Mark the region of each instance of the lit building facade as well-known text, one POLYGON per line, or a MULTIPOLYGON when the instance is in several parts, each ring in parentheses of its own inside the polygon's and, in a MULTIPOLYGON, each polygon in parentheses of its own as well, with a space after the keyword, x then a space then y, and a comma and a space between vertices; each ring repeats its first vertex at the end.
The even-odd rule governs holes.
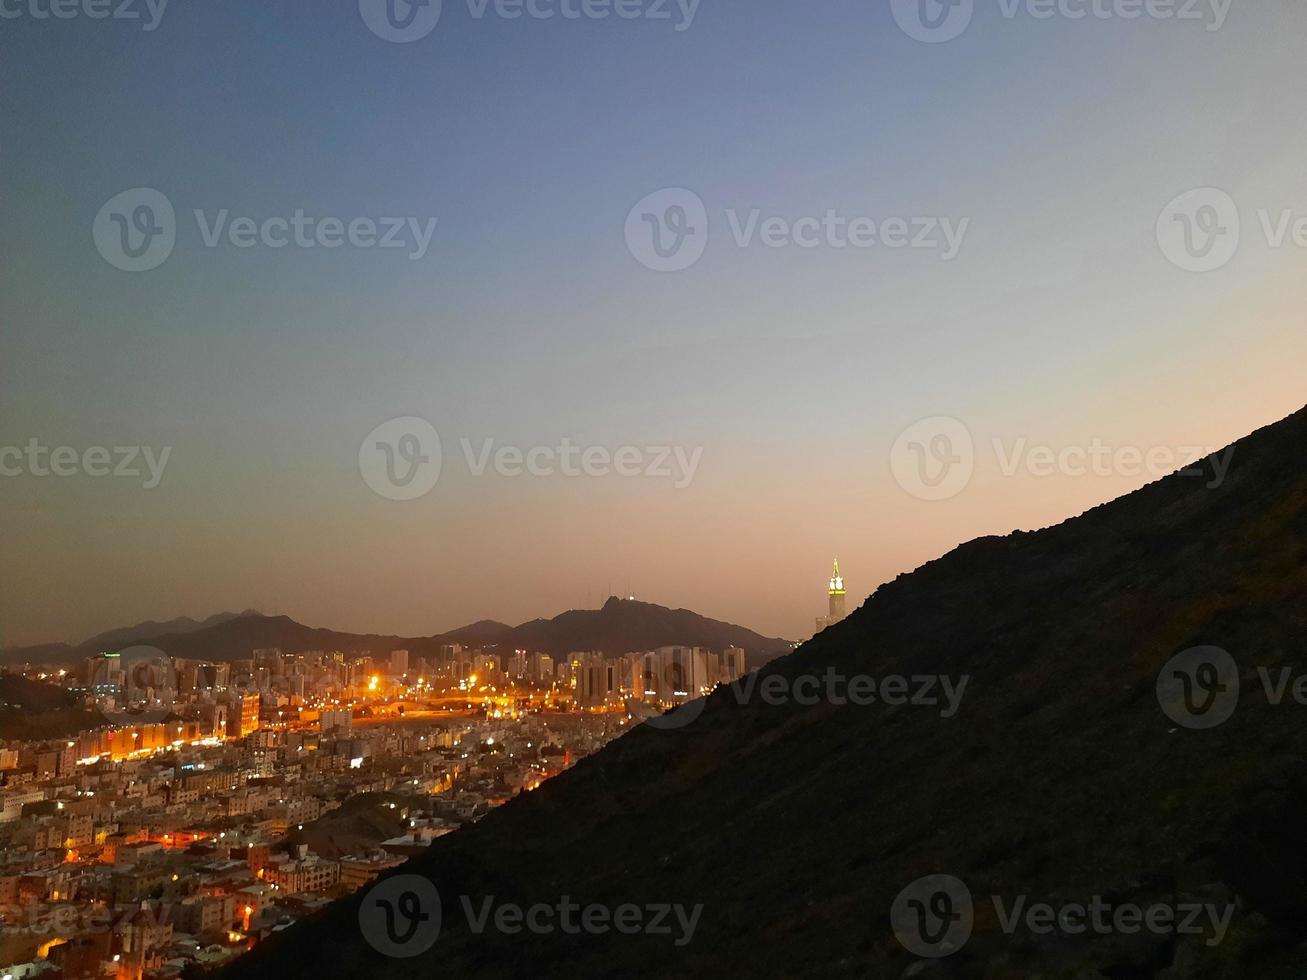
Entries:
POLYGON ((820 632, 830 626, 843 620, 846 616, 846 590, 837 557, 834 562, 832 575, 828 584, 828 615, 816 618, 816 632, 820 632))

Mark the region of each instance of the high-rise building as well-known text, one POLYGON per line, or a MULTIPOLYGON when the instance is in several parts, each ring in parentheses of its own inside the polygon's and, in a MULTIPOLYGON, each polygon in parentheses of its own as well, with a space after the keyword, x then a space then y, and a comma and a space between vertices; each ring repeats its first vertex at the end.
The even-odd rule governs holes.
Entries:
POLYGON ((601 653, 582 654, 577 663, 576 702, 582 708, 602 707, 618 689, 615 669, 609 664, 601 653))
POLYGON ((717 679, 717 657, 704 647, 667 646, 648 653, 636 661, 632 685, 638 696, 645 700, 672 705, 696 699, 710 692, 717 679))
POLYGON ((400 677, 407 673, 409 660, 409 650, 393 650, 390 654, 390 668, 389 673, 393 676, 400 677))
POLYGON ((820 632, 830 626, 841 621, 847 616, 845 602, 846 592, 837 557, 834 562, 832 575, 828 584, 828 615, 816 618, 816 631, 820 632))
POLYGON ((337 729, 349 733, 352 729, 352 711, 347 707, 339 707, 337 708, 323 708, 320 717, 320 731, 327 732, 337 729))
POLYGON ((725 649, 722 658, 722 680, 729 684, 739 679, 747 673, 745 650, 731 645, 725 649))
POLYGON ((282 677, 284 660, 281 648, 273 648, 262 648, 253 650, 252 657, 256 668, 265 668, 269 677, 282 677))
POLYGON ((100 688, 108 689, 121 687, 123 682, 123 667, 120 653, 101 653, 96 656, 88 659, 84 666, 86 684, 93 692, 100 688))
POLYGON ((261 704, 260 694, 254 693, 245 693, 235 698, 228 716, 228 734, 232 737, 242 737, 256 731, 259 726, 259 715, 261 704))

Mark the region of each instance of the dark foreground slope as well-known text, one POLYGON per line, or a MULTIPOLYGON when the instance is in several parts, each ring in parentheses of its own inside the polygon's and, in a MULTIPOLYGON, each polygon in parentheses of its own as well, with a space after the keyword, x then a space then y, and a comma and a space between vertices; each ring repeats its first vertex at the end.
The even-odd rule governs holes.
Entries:
POLYGON ((1307 421, 1306 410, 1237 444, 1228 479, 1213 490, 1205 477, 1177 475, 1052 529, 975 541, 882 588, 845 622, 766 669, 765 674, 972 675, 959 711, 947 720, 929 706, 746 704, 720 689, 694 723, 666 732, 643 726, 552 782, 444 840, 408 869, 431 876, 443 898, 443 932, 428 953, 409 959, 385 958, 366 944, 356 923, 361 895, 266 943, 232 969, 239 977, 759 977, 1289 977, 1307 938, 1307 851, 1300 838, 1307 807, 1307 706, 1271 705, 1262 693, 1256 667, 1307 671, 1307 421), (703 903, 698 931, 683 948, 664 935, 473 935, 458 901, 462 894, 504 902, 703 903), (1058 903, 1101 896, 1109 902, 1235 904, 1223 942, 1164 934, 1007 935, 993 909, 992 895, 1058 903), (901 947, 890 926, 890 905, 905 884, 932 872, 956 875, 976 896, 975 932, 962 950, 940 961, 921 961, 901 947), (1154 687, 1161 667, 1176 653, 1201 644, 1219 644, 1238 660, 1243 691, 1232 718, 1209 731, 1180 727, 1160 710, 1154 687))

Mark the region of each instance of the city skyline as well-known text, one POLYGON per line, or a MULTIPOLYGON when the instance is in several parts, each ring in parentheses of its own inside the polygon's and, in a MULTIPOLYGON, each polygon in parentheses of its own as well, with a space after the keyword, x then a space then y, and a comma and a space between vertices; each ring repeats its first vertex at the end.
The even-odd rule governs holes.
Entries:
POLYGON ((1307 872, 1294 832, 1307 796, 1307 328, 1307 102, 1301 93, 1307 3, 1191 0, 265 0, 0 0, 0 953, 0 980, 258 980, 427 977, 697 978, 1128 977, 1140 980, 1289 980, 1303 973, 1307 872))
POLYGON ((0 952, 8 976, 55 968, 65 976, 98 975, 123 980, 180 973, 179 965, 214 967, 236 960, 292 921, 349 895, 429 848, 435 841, 566 770, 626 729, 629 704, 672 707, 744 674, 743 651, 669 648, 608 663, 589 653, 564 658, 512 656, 447 643, 429 661, 398 648, 373 657, 323 651, 284 654, 279 648, 235 649, 232 662, 214 663, 143 647, 94 655, 66 669, 36 666, 0 671, 5 696, 0 717, 0 922, 0 952), (693 677, 693 695, 673 681, 693 677))
MULTIPOLYGON (((272 618, 285 616, 306 626, 331 629, 335 632, 362 635, 369 633, 401 637, 406 635, 390 630, 349 630, 296 620, 294 615, 275 606, 271 609, 261 609, 255 606, 248 606, 239 611, 223 610, 203 615, 191 616, 185 613, 175 616, 157 616, 135 623, 120 622, 98 629, 89 636, 55 638, 32 644, 0 644, 0 652, 14 651, 26 646, 39 647, 54 643, 74 647, 93 641, 103 634, 111 634, 126 630, 136 631, 140 627, 156 623, 161 635, 170 631, 171 624, 180 624, 184 632, 250 615, 272 618)), ((578 611, 596 611, 612 600, 637 601, 670 610, 682 608, 699 615, 707 615, 701 610, 673 606, 655 601, 654 597, 638 596, 632 592, 625 594, 604 589, 599 591, 597 601, 575 606, 556 612, 555 616, 578 611)), ((845 613, 843 599, 843 581, 836 558, 836 571, 826 584, 830 603, 828 617, 818 617, 817 630, 842 618, 845 613), (836 578, 839 582, 839 616, 836 615, 836 578)), ((542 614, 515 623, 491 617, 461 622, 454 626, 422 634, 411 634, 409 638, 440 637, 456 633, 461 630, 489 623, 510 627, 521 627, 552 617, 542 614)), ((812 633, 810 628, 807 633, 783 638, 799 642, 812 633)), ((748 624, 733 624, 750 630, 748 624)))

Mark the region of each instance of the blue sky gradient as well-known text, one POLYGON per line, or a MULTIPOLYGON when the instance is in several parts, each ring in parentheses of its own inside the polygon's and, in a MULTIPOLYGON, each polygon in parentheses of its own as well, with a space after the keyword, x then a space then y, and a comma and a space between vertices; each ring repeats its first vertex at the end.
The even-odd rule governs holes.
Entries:
POLYGON ((1200 22, 1004 17, 998 0, 979 0, 971 27, 949 44, 921 44, 897 28, 887 1, 703 0, 692 23, 474 18, 465 3, 447 0, 436 31, 414 44, 389 44, 370 33, 353 4, 171 2, 155 31, 113 20, 0 19, 0 444, 174 446, 166 480, 153 491, 109 479, 1 479, 0 644, 78 638, 123 622, 255 605, 337 628, 427 633, 484 617, 518 621, 626 591, 795 638, 809 633, 836 552, 856 596, 969 537, 1050 523, 1140 485, 1138 477, 1005 479, 984 470, 960 499, 926 504, 896 487, 885 459, 899 431, 922 416, 958 416, 981 438, 1220 445, 1303 405, 1303 248, 1270 249, 1255 239, 1257 208, 1307 210, 1307 105, 1298 97, 1307 9, 1292 3, 1235 3, 1219 31, 1200 22), (702 445, 704 461, 689 489, 658 481, 473 478, 457 455, 460 436, 510 444, 702 445), (191 211, 439 218, 430 251, 418 262, 401 251, 204 247, 191 211), (970 221, 964 246, 951 262, 921 250, 735 247, 725 209, 774 215, 952 216, 970 221), (444 439, 446 466, 435 492, 409 504, 380 499, 359 479, 358 443, 376 424, 406 414, 429 418, 444 439), (1225 269, 1198 276, 1169 264, 1153 233, 1159 212, 1181 192, 1207 185, 1228 191, 1242 207, 1245 245, 1225 269), (655 274, 634 260, 622 237, 628 210, 663 187, 690 187, 707 203, 711 228, 704 258, 682 273, 655 274), (98 254, 90 229, 101 204, 133 187, 157 187, 175 204, 180 228, 172 257, 150 273, 122 273, 98 254))

